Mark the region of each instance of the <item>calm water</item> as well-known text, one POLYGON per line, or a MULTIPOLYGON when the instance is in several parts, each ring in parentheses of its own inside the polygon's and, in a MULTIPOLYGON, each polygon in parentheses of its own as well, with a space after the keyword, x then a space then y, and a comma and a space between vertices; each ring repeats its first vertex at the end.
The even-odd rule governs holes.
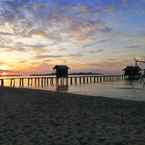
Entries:
POLYGON ((125 81, 120 81, 116 82, 106 82, 95 84, 86 85, 78 86, 71 86, 68 91, 69 92, 79 94, 91 95, 96 96, 102 96, 114 98, 128 99, 131 100, 145 101, 145 89, 141 83, 137 82, 132 82, 132 83, 125 81))
MULTIPOLYGON (((41 89, 55 91, 59 91, 72 93, 77 94, 96 96, 102 96, 114 98, 119 98, 132 100, 145 101, 145 87, 143 87, 143 83, 142 83, 138 81, 131 82, 127 81, 113 81, 109 82, 104 82, 94 83, 82 84, 77 83, 77 86, 74 82, 73 85, 61 85, 57 86, 56 83, 50 85, 50 81, 48 85, 38 86, 39 85, 34 85, 34 83, 28 88, 41 89)), ((24 80, 24 87, 26 88, 28 87, 28 83, 27 80, 28 79, 24 80)), ((9 86, 10 82, 8 80, 4 82, 6 86, 9 86)), ((19 83, 17 79, 15 87, 19 87, 19 83)))

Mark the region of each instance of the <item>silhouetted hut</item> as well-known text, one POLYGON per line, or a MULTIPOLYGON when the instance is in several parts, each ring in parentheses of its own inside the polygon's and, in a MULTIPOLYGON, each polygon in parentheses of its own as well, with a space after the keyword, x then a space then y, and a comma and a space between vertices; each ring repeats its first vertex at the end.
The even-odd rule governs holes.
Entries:
POLYGON ((141 68, 138 66, 127 66, 124 70, 124 75, 128 77, 128 79, 139 79, 141 74, 141 68))
POLYGON ((59 78, 67 78, 68 76, 68 71, 69 67, 65 65, 56 65, 56 67, 55 65, 53 69, 57 70, 56 71, 56 77, 59 78))

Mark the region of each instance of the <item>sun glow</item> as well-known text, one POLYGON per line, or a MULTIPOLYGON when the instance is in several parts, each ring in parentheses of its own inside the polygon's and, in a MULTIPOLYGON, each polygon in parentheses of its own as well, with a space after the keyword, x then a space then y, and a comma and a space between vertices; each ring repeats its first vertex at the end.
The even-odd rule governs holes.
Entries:
POLYGON ((5 76, 9 74, 5 72, 4 72, 3 73, 2 71, 1 76, 5 76))

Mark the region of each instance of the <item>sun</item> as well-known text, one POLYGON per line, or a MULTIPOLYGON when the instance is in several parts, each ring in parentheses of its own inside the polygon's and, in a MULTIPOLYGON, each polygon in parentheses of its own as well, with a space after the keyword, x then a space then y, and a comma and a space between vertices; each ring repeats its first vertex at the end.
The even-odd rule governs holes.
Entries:
POLYGON ((3 73, 0 75, 5 76, 8 74, 6 72, 1 72, 3 73))

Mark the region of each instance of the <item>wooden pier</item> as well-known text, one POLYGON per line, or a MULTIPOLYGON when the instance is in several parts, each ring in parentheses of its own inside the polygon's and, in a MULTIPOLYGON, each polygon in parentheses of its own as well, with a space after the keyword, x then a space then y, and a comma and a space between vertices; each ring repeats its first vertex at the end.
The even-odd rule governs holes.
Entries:
POLYGON ((14 87, 31 88, 42 88, 50 86, 65 84, 69 86, 70 85, 78 85, 85 84, 100 83, 110 81, 117 81, 126 79, 124 75, 90 75, 71 75, 66 78, 61 78, 57 79, 55 76, 32 76, 22 77, 24 76, 16 77, 1 77, 0 80, 0 87, 14 87))

